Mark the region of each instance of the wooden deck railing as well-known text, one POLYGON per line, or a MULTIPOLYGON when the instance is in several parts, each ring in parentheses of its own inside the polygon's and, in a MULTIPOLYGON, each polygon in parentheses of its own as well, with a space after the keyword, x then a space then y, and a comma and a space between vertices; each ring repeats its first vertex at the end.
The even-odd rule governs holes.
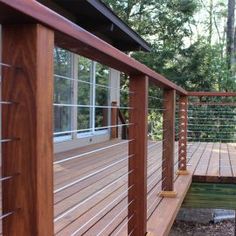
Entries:
POLYGON ((235 137, 235 108, 236 104, 235 101, 236 93, 209 92, 189 92, 188 117, 188 124, 187 135, 189 141, 199 142, 216 142, 220 143, 229 142, 235 142, 236 138, 235 137))
MULTIPOLYGON (((2 107, 2 140, 11 140, 7 142, 2 142, 2 177, 15 176, 9 181, 3 181, 2 189, 3 215, 3 235, 12 236, 47 236, 55 234, 53 225, 54 219, 54 194, 58 193, 94 176, 102 171, 107 171, 110 164, 90 174, 81 177, 73 182, 53 191, 53 167, 68 161, 76 160, 87 155, 94 154, 97 150, 62 158, 66 156, 60 157, 59 161, 53 161, 53 62, 53 50, 55 45, 82 55, 123 72, 129 75, 129 88, 131 92, 129 96, 129 122, 130 126, 128 131, 128 160, 126 168, 128 197, 126 205, 128 209, 127 222, 127 235, 144 236, 147 232, 147 198, 148 162, 147 157, 148 141, 147 137, 148 127, 148 86, 151 84, 163 90, 163 107, 162 170, 162 197, 176 197, 174 186, 175 121, 176 93, 179 97, 179 147, 178 174, 188 174, 186 161, 187 151, 187 114, 188 92, 152 70, 89 33, 73 23, 34 0, 0 0, 0 22, 2 26, 2 91, 2 100, 11 104, 2 107)), ((71 206, 67 211, 69 219, 64 219, 65 213, 60 213, 56 220, 70 221, 71 213, 80 207, 82 201, 71 206)), ((189 96, 235 96, 235 93, 214 94, 208 93, 190 93, 189 96)), ((113 105, 112 125, 116 123, 116 104, 113 105)), ((73 163, 58 168, 65 169, 75 168, 73 163)), ((104 191, 113 185, 109 183, 98 191, 104 191)), ((74 233, 68 233, 65 235, 80 235, 79 230, 75 229, 74 233)), ((92 222, 94 215, 90 215, 86 222, 92 222)), ((117 136, 115 128, 112 133, 112 138, 117 136)), ((97 153, 106 149, 99 147, 97 153)), ((92 195, 83 200, 89 201, 92 195)), ((110 147, 106 147, 108 153, 110 147)), ((80 221, 78 228, 82 225, 80 221)), ((111 199, 107 206, 111 204, 111 199)), ((108 228, 109 224, 103 230, 108 228)), ((98 235, 96 231, 94 235, 98 235)))

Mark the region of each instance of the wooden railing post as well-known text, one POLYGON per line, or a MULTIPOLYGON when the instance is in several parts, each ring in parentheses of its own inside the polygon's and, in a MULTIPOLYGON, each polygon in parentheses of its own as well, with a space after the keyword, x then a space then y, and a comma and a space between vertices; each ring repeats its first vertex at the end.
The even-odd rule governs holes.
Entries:
POLYGON ((111 138, 113 139, 118 138, 118 126, 117 128, 118 122, 118 113, 117 102, 115 101, 114 100, 111 104, 112 108, 111 109, 111 127, 112 125, 111 130, 111 138))
POLYGON ((12 180, 4 182, 2 186, 3 204, 3 214, 13 211, 16 211, 11 215, 3 219, 3 235, 8 236, 49 236, 53 235, 53 133, 53 61, 54 33, 50 30, 38 24, 31 25, 4 25, 2 29, 3 61, 13 67, 3 69, 2 94, 3 101, 13 101, 14 105, 3 106, 2 113, 2 137, 7 138, 18 138, 15 141, 3 144, 2 155, 2 172, 3 176, 14 176, 12 180))
POLYGON ((130 96, 130 121, 131 125, 129 131, 129 139, 132 140, 129 144, 129 156, 134 156, 129 159, 129 172, 131 172, 129 176, 129 193, 128 195, 129 203, 134 202, 129 205, 129 216, 130 220, 128 226, 128 234, 133 233, 132 235, 139 236, 145 236, 147 229, 146 223, 147 225, 147 136, 148 94, 148 78, 145 76, 133 76, 130 80, 130 90, 132 93, 130 96))
POLYGON ((161 196, 166 197, 174 197, 176 196, 176 192, 174 190, 174 161, 175 139, 175 108, 176 96, 176 92, 175 90, 171 90, 165 89, 164 91, 163 124, 163 148, 162 181, 162 191, 161 196))
POLYGON ((178 152, 178 170, 177 174, 182 175, 186 175, 188 174, 187 167, 187 127, 188 119, 187 115, 188 105, 188 100, 187 96, 180 96, 179 101, 179 133, 178 152))

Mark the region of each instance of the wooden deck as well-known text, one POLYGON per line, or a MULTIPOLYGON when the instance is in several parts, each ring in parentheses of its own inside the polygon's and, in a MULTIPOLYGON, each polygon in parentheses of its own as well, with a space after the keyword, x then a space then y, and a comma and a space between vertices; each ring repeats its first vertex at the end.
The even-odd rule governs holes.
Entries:
MULTIPOLYGON (((128 184, 128 153, 127 142, 118 140, 115 140, 104 143, 90 146, 64 153, 56 154, 55 160, 60 161, 68 157, 76 157, 68 161, 60 163, 54 165, 54 183, 55 195, 54 199, 55 231, 55 235, 65 236, 72 235, 126 235, 127 211, 128 202, 127 196, 128 184), (81 156, 76 158, 79 153, 81 156), (84 155, 81 153, 89 153, 84 155)), ((175 175, 175 189, 178 193, 177 197, 173 199, 161 198, 159 194, 161 190, 162 156, 162 147, 161 143, 149 142, 148 153, 148 183, 147 187, 148 191, 147 201, 148 231, 156 235, 167 235, 185 196, 192 182, 192 178, 197 181, 215 181, 224 182, 235 181, 236 177, 236 158, 234 159, 236 148, 236 144, 202 143, 193 143, 188 146, 188 169, 191 173, 187 176, 179 176, 175 175)), ((176 145, 175 172, 177 169, 177 143, 176 145)))
MULTIPOLYGON (((193 181, 198 182, 213 182, 220 183, 218 182, 225 183, 236 183, 236 143, 201 143, 202 154, 200 157, 193 175, 193 181)), ((193 157, 198 154, 194 152, 193 157)))

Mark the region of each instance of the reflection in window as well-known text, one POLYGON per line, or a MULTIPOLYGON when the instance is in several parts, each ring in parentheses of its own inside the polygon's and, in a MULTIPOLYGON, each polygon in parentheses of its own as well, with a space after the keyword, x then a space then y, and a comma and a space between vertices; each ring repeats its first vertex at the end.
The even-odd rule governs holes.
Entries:
POLYGON ((78 74, 78 97, 77 95, 78 100, 77 103, 82 106, 78 108, 77 121, 77 129, 80 130, 78 133, 87 133, 92 131, 92 115, 93 113, 92 108, 93 103, 93 99, 92 72, 92 61, 88 59, 83 57, 79 57, 78 74))
POLYGON ((88 133, 92 131, 91 124, 91 113, 90 108, 84 108, 80 107, 82 108, 78 108, 78 114, 77 118, 78 124, 78 130, 79 130, 78 134, 83 133, 88 133))
MULTIPOLYGON (((72 104, 73 84, 73 80, 69 79, 72 77, 72 54, 62 49, 56 48, 54 51, 54 71, 55 75, 54 82, 54 104, 72 104)), ((64 106, 54 106, 54 132, 59 133, 55 137, 55 141, 62 141, 67 140, 72 138, 70 133, 65 133, 65 131, 70 131, 72 126, 71 127, 72 115, 72 107, 64 106)))
POLYGON ((54 108, 54 123, 55 141, 63 141, 81 136, 82 135, 90 135, 97 131, 107 132, 109 124, 110 107, 110 103, 109 99, 110 95, 109 80, 109 68, 98 63, 90 60, 81 56, 77 56, 63 49, 56 48, 54 52, 55 70, 54 108))
POLYGON ((102 127, 106 127, 110 124, 108 123, 109 111, 110 109, 108 108, 109 104, 109 90, 110 92, 109 85, 109 68, 105 66, 98 63, 96 65, 96 94, 95 105, 96 103, 95 112, 95 128, 102 127))

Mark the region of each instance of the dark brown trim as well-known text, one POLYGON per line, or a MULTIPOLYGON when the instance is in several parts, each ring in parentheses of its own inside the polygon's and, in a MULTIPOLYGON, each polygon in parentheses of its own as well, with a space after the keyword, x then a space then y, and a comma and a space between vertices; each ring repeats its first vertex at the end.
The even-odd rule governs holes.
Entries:
POLYGON ((89 3, 104 15, 112 22, 123 31, 128 35, 135 41, 139 44, 140 44, 140 47, 149 52, 151 49, 150 47, 144 39, 143 39, 133 30, 123 21, 113 13, 113 11, 102 2, 99 0, 88 0, 89 3))

